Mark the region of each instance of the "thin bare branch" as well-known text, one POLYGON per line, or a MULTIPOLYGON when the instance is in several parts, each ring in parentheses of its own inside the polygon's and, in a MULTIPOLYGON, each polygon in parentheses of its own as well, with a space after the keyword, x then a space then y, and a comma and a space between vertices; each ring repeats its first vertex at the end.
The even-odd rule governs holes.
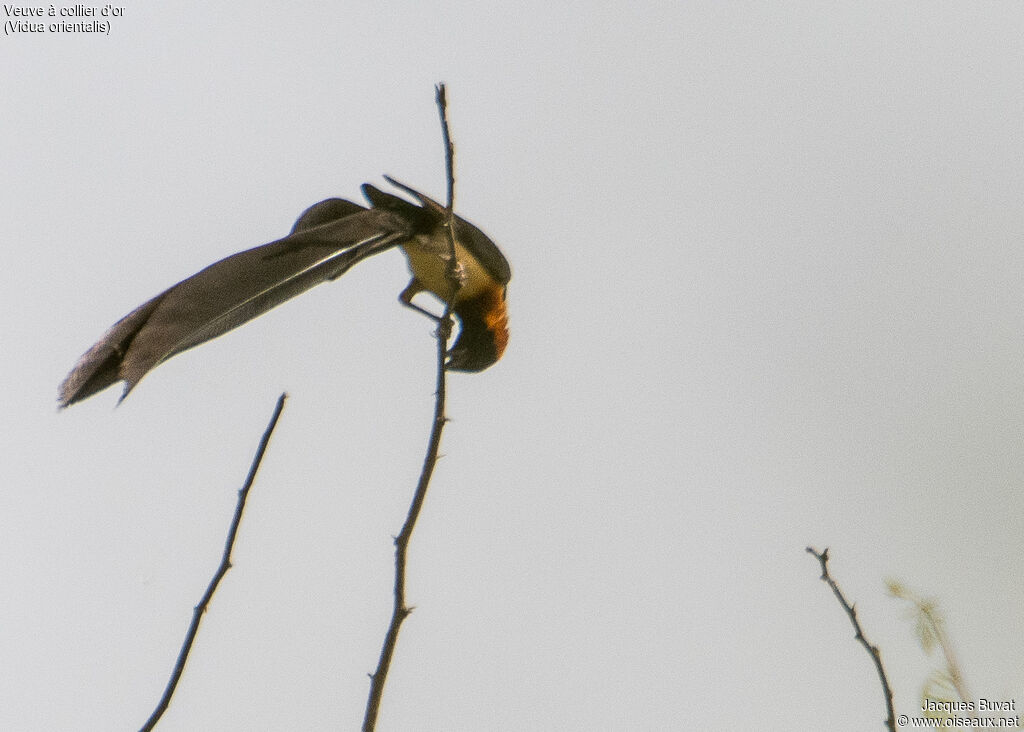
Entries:
POLYGON ((849 603, 836 583, 829 573, 827 564, 829 557, 827 548, 821 553, 808 546, 805 550, 818 559, 822 570, 821 579, 830 587, 849 618, 855 630, 855 638, 866 649, 874 664, 882 686, 888 716, 885 723, 890 732, 896 732, 895 718, 893 706, 893 695, 883 666, 878 648, 870 643, 864 635, 856 614, 856 608, 849 603))
POLYGON ((220 582, 231 566, 230 559, 248 494, 265 453, 271 436, 283 409, 287 395, 283 392, 278 399, 274 412, 263 434, 242 488, 240 489, 234 515, 229 530, 220 564, 199 603, 194 609, 192 619, 169 680, 162 697, 153 712, 141 728, 142 732, 148 732, 154 728, 168 707, 181 676, 198 631, 200 622, 220 582))
POLYGON ((446 272, 453 296, 447 299, 437 334, 436 395, 433 419, 427 449, 418 483, 403 526, 395 540, 395 571, 392 615, 384 640, 376 670, 370 675, 371 683, 362 729, 366 732, 375 730, 384 688, 394 653, 401 624, 413 609, 406 604, 405 588, 408 545, 424 502, 432 473, 436 464, 441 437, 445 422, 446 378, 445 362, 448 342, 452 330, 451 303, 461 283, 458 277, 454 235, 454 174, 453 169, 454 151, 448 126, 445 84, 436 86, 436 98, 442 126, 442 133, 446 149, 447 199, 446 227, 449 235, 450 251, 446 272))

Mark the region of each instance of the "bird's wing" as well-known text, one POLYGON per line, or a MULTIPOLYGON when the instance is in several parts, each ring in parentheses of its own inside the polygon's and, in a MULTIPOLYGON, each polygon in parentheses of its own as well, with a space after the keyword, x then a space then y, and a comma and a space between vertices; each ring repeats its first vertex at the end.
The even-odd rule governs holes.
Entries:
POLYGON ((294 234, 299 231, 309 229, 331 221, 364 211, 366 207, 344 199, 330 198, 312 205, 301 214, 296 221, 290 233, 294 234))
POLYGON ((362 259, 401 243, 411 235, 409 221, 391 211, 364 208, 340 199, 330 199, 308 209, 297 222, 291 234, 279 240, 227 257, 177 284, 122 318, 80 359, 60 387, 58 402, 62 408, 89 396, 121 380, 126 382, 122 400, 152 368, 174 355, 216 337, 256 317, 287 300, 324 281, 338 277, 362 259))

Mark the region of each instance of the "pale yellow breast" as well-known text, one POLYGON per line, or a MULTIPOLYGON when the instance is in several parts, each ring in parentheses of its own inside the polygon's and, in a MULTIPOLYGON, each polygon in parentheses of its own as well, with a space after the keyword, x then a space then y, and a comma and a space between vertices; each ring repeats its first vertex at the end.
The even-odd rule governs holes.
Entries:
MULTIPOLYGON (((447 293, 450 288, 445 275, 445 260, 438 252, 448 252, 447 235, 442 232, 428 240, 413 239, 402 246, 408 260, 410 270, 414 277, 427 289, 443 299, 442 293, 447 293)), ((462 266, 464 279, 458 296, 460 300, 473 298, 483 292, 491 278, 474 257, 470 256, 466 250, 460 243, 456 242, 456 258, 462 266)))

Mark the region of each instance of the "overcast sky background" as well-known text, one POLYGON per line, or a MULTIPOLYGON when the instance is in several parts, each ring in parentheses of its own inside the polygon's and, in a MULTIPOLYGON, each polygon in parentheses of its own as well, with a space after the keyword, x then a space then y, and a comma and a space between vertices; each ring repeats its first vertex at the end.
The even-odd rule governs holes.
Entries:
POLYGON ((281 237, 306 206, 328 196, 358 197, 358 185, 387 173, 440 199, 445 183, 433 84, 448 82, 457 158, 458 210, 497 240, 511 262, 510 345, 504 360, 481 375, 452 375, 443 454, 411 550, 408 595, 416 610, 403 627, 381 714, 379 730, 881 730, 885 712, 876 672, 804 546, 832 547, 832 569, 884 657, 899 712, 914 713, 923 681, 940 662, 922 655, 903 606, 884 594, 889 576, 939 600, 973 695, 1024 704, 1024 306, 1024 9, 1019 2, 695 3, 206 3, 180 1, 130 4, 107 35, 21 34, 0 39, 3 286, 0 290, 0 368, 7 385, 0 439, 0 730, 136 730, 158 701, 194 607, 218 562, 238 490, 279 392, 290 396, 242 523, 234 565, 216 596, 162 730, 356 730, 391 607, 393 544, 418 476, 433 407, 432 325, 395 302, 408 274, 400 253, 382 255, 237 331, 161 365, 115 410, 116 388, 58 414, 56 388, 78 357, 117 319, 164 288, 228 254, 281 237))

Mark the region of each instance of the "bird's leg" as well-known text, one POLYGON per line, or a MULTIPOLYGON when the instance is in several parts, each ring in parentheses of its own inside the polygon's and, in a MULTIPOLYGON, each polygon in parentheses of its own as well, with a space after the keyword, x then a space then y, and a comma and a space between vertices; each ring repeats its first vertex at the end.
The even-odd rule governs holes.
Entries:
POLYGON ((417 294, 425 289, 416 278, 413 278, 405 289, 400 293, 398 298, 400 303, 407 307, 416 311, 439 323, 441 318, 423 307, 416 304, 412 301, 416 294, 417 294))
POLYGON ((400 293, 398 298, 400 303, 407 307, 421 313, 435 322, 438 326, 438 334, 443 336, 446 343, 450 339, 452 324, 451 318, 443 318, 412 302, 414 296, 425 289, 418 280, 414 277, 406 288, 400 293))

